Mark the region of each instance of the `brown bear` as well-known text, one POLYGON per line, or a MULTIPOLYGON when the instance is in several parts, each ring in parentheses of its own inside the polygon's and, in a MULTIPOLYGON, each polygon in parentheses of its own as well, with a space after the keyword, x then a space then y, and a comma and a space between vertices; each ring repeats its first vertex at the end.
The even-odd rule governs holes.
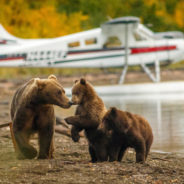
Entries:
POLYGON ((78 141, 79 139, 79 132, 83 129, 85 130, 85 134, 88 140, 89 146, 89 152, 91 157, 91 161, 94 162, 99 161, 103 161, 107 160, 108 157, 106 149, 108 143, 105 134, 100 130, 98 130, 98 127, 101 122, 103 117, 107 111, 105 106, 102 100, 97 94, 94 89, 92 85, 84 79, 82 77, 79 82, 77 79, 72 89, 72 96, 71 103, 75 105, 78 105, 76 111, 75 116, 71 116, 67 118, 65 118, 65 121, 69 124, 73 125, 71 131, 72 137, 74 141, 78 141))
POLYGON ((63 88, 54 75, 50 75, 47 79, 43 79, 35 78, 29 81, 18 89, 14 94, 11 106, 11 117, 13 124, 12 130, 14 146, 16 147, 17 157, 20 159, 24 159, 26 158, 31 159, 37 156, 37 151, 29 142, 30 138, 32 134, 38 132, 39 142, 39 151, 38 158, 41 159, 49 158, 53 158, 53 153, 54 149, 53 144, 53 139, 55 120, 54 108, 53 105, 59 106, 63 108, 68 108, 71 106, 63 88))
POLYGON ((142 117, 138 115, 116 109, 115 107, 111 107, 107 112, 103 119, 102 124, 98 128, 104 130, 104 132, 111 134, 111 139, 109 143, 109 160, 112 161, 121 161, 123 156, 125 152, 128 147, 134 148, 136 152, 136 162, 140 162, 144 163, 147 157, 151 147, 153 140, 153 135, 152 130, 148 122, 142 117))

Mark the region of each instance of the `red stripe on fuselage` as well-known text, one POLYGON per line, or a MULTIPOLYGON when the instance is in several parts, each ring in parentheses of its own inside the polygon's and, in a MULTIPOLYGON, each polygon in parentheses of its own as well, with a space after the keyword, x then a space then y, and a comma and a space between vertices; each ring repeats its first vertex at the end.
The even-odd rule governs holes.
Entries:
MULTIPOLYGON (((164 51, 175 50, 176 48, 176 46, 174 45, 170 46, 166 46, 150 47, 134 48, 128 48, 131 49, 131 54, 137 54, 146 53, 153 52, 164 51)), ((86 50, 80 50, 68 51, 68 54, 66 55, 75 55, 82 54, 97 53, 101 52, 116 51, 122 51, 126 49, 124 48, 109 48, 107 49, 102 49, 86 50)))
POLYGON ((0 58, 0 63, 2 61, 15 60, 20 59, 24 59, 24 57, 9 57, 5 58, 0 58))
POLYGON ((7 41, 6 40, 2 40, 1 42, 0 40, 0 44, 7 44, 7 41))
POLYGON ((157 47, 152 47, 138 48, 132 48, 131 50, 131 54, 139 54, 151 52, 165 51, 174 50, 176 49, 176 46, 161 46, 157 47))

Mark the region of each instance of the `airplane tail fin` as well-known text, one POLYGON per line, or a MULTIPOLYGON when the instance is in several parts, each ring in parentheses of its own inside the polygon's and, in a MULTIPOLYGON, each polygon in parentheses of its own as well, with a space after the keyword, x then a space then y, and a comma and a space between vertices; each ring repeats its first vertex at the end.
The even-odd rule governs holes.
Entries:
POLYGON ((8 30, 7 32, 6 30, 2 25, 1 23, 0 26, 0 39, 8 39, 13 40, 11 39, 15 40, 19 40, 20 39, 14 36, 9 33, 8 34, 8 30))

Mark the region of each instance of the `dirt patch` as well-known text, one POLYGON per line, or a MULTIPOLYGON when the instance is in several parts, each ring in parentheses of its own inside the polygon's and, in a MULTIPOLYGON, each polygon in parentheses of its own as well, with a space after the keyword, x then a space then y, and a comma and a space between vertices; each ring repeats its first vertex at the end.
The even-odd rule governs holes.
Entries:
MULTIPOLYGON (((0 145, 1 149, 0 154, 0 183, 11 183, 41 184, 64 183, 68 184, 81 183, 79 184, 96 183, 106 183, 104 184, 113 183, 127 183, 125 184, 134 183, 138 183, 142 184, 151 183, 157 184, 170 183, 176 183, 180 184, 184 182, 184 158, 181 157, 175 154, 163 153, 165 154, 157 153, 151 153, 148 158, 147 162, 144 164, 135 164, 135 154, 132 150, 128 150, 122 162, 89 163, 90 158, 88 152, 88 147, 85 138, 81 138, 80 143, 73 143, 71 139, 65 136, 56 134, 55 137, 55 159, 49 160, 16 160, 8 129, 3 129, 0 133, 0 145)), ((36 145, 36 139, 34 139, 32 143, 36 145)))

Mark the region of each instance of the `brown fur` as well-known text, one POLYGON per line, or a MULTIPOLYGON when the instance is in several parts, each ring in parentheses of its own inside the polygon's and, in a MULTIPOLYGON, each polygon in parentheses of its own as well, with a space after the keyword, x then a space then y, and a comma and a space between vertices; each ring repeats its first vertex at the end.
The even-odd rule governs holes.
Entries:
POLYGON ((99 161, 107 160, 106 145, 107 140, 105 136, 100 129, 98 131, 98 127, 101 122, 103 117, 106 112, 106 110, 105 106, 103 102, 96 93, 91 84, 84 79, 83 78, 79 81, 76 81, 72 89, 72 100, 71 100, 73 104, 78 105, 76 111, 75 116, 72 116, 65 119, 68 124, 73 124, 71 132, 72 134, 72 139, 77 142, 79 139, 79 133, 83 128, 85 131, 85 133, 89 143, 89 151, 91 156, 92 162, 99 161))
POLYGON ((114 107, 108 111, 104 117, 101 125, 100 128, 111 134, 111 141, 109 144, 109 153, 110 161, 112 161, 116 160, 121 161, 122 158, 127 148, 130 147, 134 148, 136 152, 136 162, 144 162, 146 159, 153 141, 153 135, 152 130, 148 122, 142 117, 128 112, 122 111, 119 110, 114 107))
POLYGON ((31 159, 37 156, 37 151, 29 142, 30 138, 33 133, 38 132, 39 140, 39 151, 38 158, 52 158, 54 149, 53 143, 53 139, 55 120, 54 110, 53 105, 57 105, 64 108, 70 108, 69 100, 66 96, 63 87, 59 83, 54 75, 50 75, 47 79, 42 79, 36 78, 31 80, 19 88, 14 95, 11 106, 11 117, 13 124, 12 130, 13 134, 12 136, 15 147, 16 145, 16 150, 18 158, 21 159, 27 158, 31 159))

